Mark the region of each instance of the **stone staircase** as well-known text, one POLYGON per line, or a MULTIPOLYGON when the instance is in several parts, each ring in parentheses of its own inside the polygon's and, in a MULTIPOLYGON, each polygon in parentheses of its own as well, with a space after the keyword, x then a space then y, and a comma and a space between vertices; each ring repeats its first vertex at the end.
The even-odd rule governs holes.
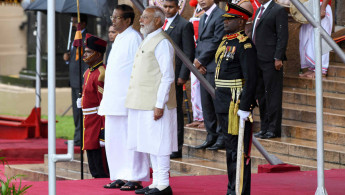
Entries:
MULTIPOLYGON (((317 169, 316 130, 315 84, 314 79, 303 78, 299 78, 298 75, 288 75, 284 75, 283 106, 282 137, 266 140, 262 139, 258 139, 268 152, 273 154, 285 163, 300 166, 302 170, 313 170, 317 169)), ((323 111, 324 123, 324 149, 325 169, 345 169, 345 66, 337 56, 331 52, 328 77, 323 78, 323 99, 324 107, 323 111)), ((225 154, 225 150, 211 151, 206 149, 200 150, 193 147, 200 144, 205 140, 207 132, 203 129, 185 127, 185 141, 183 149, 183 158, 171 160, 171 169, 187 175, 209 175, 226 174, 225 154)), ((267 162, 253 145, 251 154, 252 164, 252 172, 256 172, 258 164, 267 164, 267 162)), ((259 112, 256 108, 254 114, 254 132, 259 131, 260 127, 259 112)))

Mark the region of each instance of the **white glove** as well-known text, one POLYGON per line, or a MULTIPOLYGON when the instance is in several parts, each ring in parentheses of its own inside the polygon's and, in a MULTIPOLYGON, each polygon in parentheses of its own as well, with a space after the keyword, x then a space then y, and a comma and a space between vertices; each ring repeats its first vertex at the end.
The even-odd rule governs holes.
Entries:
POLYGON ((81 103, 81 98, 78 98, 76 102, 77 106, 77 108, 82 108, 81 103))
POLYGON ((248 111, 238 110, 237 115, 239 116, 241 120, 246 120, 244 121, 248 120, 248 118, 250 114, 250 112, 248 111))
POLYGON ((100 147, 105 147, 105 142, 103 141, 99 141, 100 145, 100 147))

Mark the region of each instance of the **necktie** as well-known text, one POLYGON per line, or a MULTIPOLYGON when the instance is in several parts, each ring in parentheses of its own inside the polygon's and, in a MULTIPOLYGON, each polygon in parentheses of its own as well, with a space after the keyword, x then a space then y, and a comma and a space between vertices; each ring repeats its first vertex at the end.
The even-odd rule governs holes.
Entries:
POLYGON ((168 21, 166 18, 163 26, 162 29, 165 30, 166 25, 168 21))
POLYGON ((204 23, 205 25, 208 17, 208 16, 205 12, 205 19, 204 23))
POLYGON ((253 36, 253 43, 255 43, 255 40, 256 28, 262 15, 265 8, 266 7, 262 6, 261 5, 260 12, 255 23, 254 31, 253 36))

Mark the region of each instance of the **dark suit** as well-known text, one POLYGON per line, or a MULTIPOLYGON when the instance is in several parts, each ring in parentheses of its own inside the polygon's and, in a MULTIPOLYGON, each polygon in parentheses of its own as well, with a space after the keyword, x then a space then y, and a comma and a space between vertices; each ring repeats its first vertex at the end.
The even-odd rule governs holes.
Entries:
MULTIPOLYGON (((179 15, 176 16, 170 25, 165 31, 179 48, 187 55, 192 62, 194 59, 195 48, 194 37, 194 32, 192 23, 189 22, 183 18, 179 15)), ((183 146, 184 136, 184 116, 182 108, 183 102, 183 85, 177 85, 177 78, 181 78, 188 81, 190 74, 190 70, 182 62, 180 58, 176 56, 175 59, 175 84, 176 92, 177 108, 178 140, 178 150, 181 151, 183 146)))
MULTIPOLYGON (((272 132, 279 136, 281 135, 282 105, 283 70, 283 67, 279 71, 275 69, 275 59, 282 60, 286 60, 285 54, 288 41, 288 15, 284 8, 272 1, 266 9, 261 17, 257 22, 256 28, 254 33, 253 41, 254 39, 257 50, 258 68, 258 80, 257 97, 259 102, 261 126, 262 131, 272 132)), ((261 10, 258 9, 254 21, 255 21, 261 10)))
MULTIPOLYGON (((82 128, 80 124, 80 120, 82 120, 82 117, 80 113, 80 109, 77 108, 76 102, 78 97, 79 97, 79 93, 81 93, 79 79, 80 78, 79 71, 79 60, 75 60, 76 58, 76 48, 72 46, 71 50, 71 54, 69 62, 69 72, 70 84, 72 91, 72 105, 74 124, 75 126, 74 141, 80 143, 81 139, 80 138, 80 132, 82 128)), ((88 65, 82 60, 81 61, 81 65, 82 63, 81 69, 81 77, 88 67, 88 65)), ((87 32, 84 30, 83 34, 82 32, 83 44, 87 32)), ((83 82, 83 77, 82 79, 82 84, 83 82)), ((79 57, 82 59, 82 56, 79 57)))
MULTIPOLYGON (((216 68, 215 59, 215 54, 224 34, 225 34, 224 29, 223 22, 224 18, 222 16, 225 12, 217 6, 211 13, 208 17, 207 21, 205 24, 206 14, 201 17, 199 24, 199 33, 198 37, 196 50, 195 54, 195 58, 207 69, 207 73, 204 76, 211 85, 215 88, 214 76, 215 66, 216 68)), ((217 128, 217 117, 215 111, 214 104, 214 100, 210 94, 206 90, 202 85, 200 88, 201 100, 203 112, 205 127, 208 133, 206 141, 214 142, 218 137, 218 142, 223 142, 221 131, 220 127, 217 128)))
POLYGON ((108 41, 107 44, 105 55, 104 60, 104 64, 107 65, 110 52, 111 51, 113 42, 108 41))

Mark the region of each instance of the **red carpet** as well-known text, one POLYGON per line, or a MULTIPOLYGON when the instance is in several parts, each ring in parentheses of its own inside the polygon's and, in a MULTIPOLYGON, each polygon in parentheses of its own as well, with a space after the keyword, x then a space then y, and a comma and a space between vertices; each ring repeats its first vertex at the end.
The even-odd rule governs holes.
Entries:
MULTIPOLYGON (((44 138, 37 139, 14 140, 4 139, 0 139, 0 157, 5 157, 9 164, 20 164, 39 163, 43 163, 45 154, 48 154, 48 139, 44 138)), ((62 154, 67 153, 67 145, 64 143, 65 139, 56 139, 56 154, 62 154)), ((80 147, 75 147, 75 153, 80 153, 80 147)))
MULTIPOLYGON (((252 179, 251 194, 256 195, 314 195, 317 187, 317 178, 316 171, 308 171, 306 172, 269 173, 252 174, 252 179)), ((226 195, 227 176, 223 175, 218 176, 194 176, 172 177, 170 181, 172 186, 174 195, 226 195)), ((103 186, 110 181, 107 179, 95 179, 91 180, 61 181, 57 181, 57 194, 70 195, 88 194, 89 195, 127 195, 134 194, 134 192, 123 192, 117 189, 104 189, 103 186)), ((325 171, 325 187, 329 195, 341 195, 345 194, 345 170, 341 169, 342 170, 331 170, 325 171)), ((40 195, 44 195, 48 194, 48 182, 23 182, 24 185, 34 185, 29 189, 27 194, 40 195)), ((144 186, 148 185, 147 181, 144 186)))

